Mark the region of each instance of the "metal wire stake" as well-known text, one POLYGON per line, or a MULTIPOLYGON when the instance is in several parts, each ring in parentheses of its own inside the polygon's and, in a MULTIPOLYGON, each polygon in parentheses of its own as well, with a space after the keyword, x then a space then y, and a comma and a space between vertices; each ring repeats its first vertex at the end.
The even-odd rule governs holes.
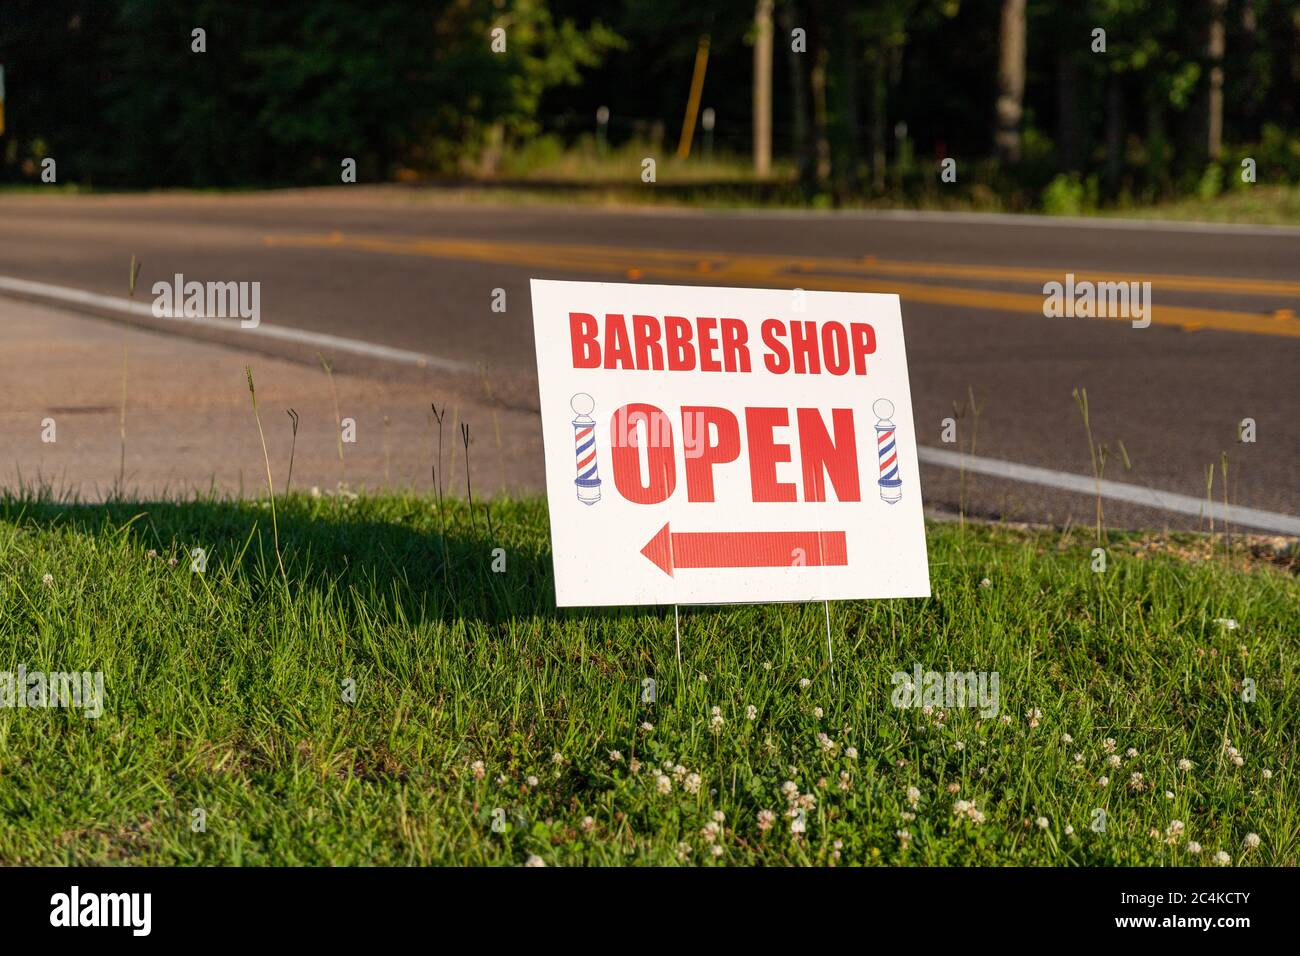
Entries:
POLYGON ((830 664, 830 669, 832 685, 834 686, 835 682, 834 659, 833 655, 830 620, 829 609, 829 600, 824 601, 826 628, 826 633, 828 657, 830 664))
POLYGON ((681 676, 681 647, 680 628, 678 610, 678 605, 674 603, 674 617, 676 644, 676 655, 679 674, 679 679, 681 676))

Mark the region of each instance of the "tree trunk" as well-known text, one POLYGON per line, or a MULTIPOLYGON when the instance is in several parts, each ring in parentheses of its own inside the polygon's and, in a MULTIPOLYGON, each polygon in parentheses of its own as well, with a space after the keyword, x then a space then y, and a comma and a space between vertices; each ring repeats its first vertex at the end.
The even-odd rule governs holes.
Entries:
POLYGON ((1210 63, 1206 121, 1206 149, 1210 159, 1218 159, 1222 153, 1223 135, 1223 89, 1224 79, 1223 60, 1225 49, 1225 35, 1224 16, 1227 0, 1209 0, 1211 18, 1207 48, 1207 57, 1210 63))
POLYGON ((813 172, 813 151, 811 141, 811 127, 808 114, 808 81, 804 66, 805 53, 795 52, 792 45, 792 34, 798 22, 798 16, 793 4, 782 6, 780 17, 784 45, 787 53, 791 91, 792 133, 792 151, 796 159, 799 181, 804 188, 810 188, 813 172))
MULTIPOLYGON (((858 71, 860 64, 855 34, 846 28, 836 31, 833 47, 835 74, 832 85, 833 99, 833 126, 835 134, 835 147, 833 163, 837 199, 843 201, 857 191, 859 186, 860 140, 858 121, 858 71)), ((847 4, 837 2, 832 7, 834 22, 843 23, 848 19, 847 4)))
POLYGON ((877 45, 871 67, 871 143, 872 157, 871 161, 872 187, 878 193, 883 192, 885 188, 887 160, 886 143, 886 134, 887 116, 886 52, 882 45, 877 45))
POLYGON ((1020 128, 1025 80, 1026 42, 1025 0, 1003 0, 1001 14, 998 81, 998 96, 996 106, 995 146, 999 159, 1004 162, 1017 162, 1021 156, 1020 128))
POLYGON ((755 14, 755 39, 753 57, 753 155, 754 171, 757 178, 765 178, 770 174, 771 158, 772 100, 772 49, 773 37, 772 22, 773 0, 757 0, 755 14))
POLYGON ((1124 123, 1122 89, 1119 75, 1113 72, 1107 76, 1106 101, 1105 136, 1106 146, 1105 177, 1108 188, 1113 193, 1118 190, 1123 164, 1123 133, 1124 123))
POLYGON ((815 178, 819 187, 826 185, 831 173, 831 157, 828 133, 828 116, 826 91, 827 51, 819 46, 814 53, 815 58, 811 72, 815 149, 815 178))
POLYGON ((1078 59, 1066 51, 1062 51, 1058 62, 1057 83, 1057 138, 1058 162, 1061 169, 1067 172, 1080 171, 1082 150, 1080 116, 1078 99, 1080 66, 1078 59))

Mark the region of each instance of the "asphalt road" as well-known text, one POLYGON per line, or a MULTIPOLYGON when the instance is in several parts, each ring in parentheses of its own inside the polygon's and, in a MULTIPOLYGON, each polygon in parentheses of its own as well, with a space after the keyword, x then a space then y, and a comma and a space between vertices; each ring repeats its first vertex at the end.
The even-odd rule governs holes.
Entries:
MULTIPOLYGON (((1077 475, 1091 473, 1088 445, 1071 389, 1087 387, 1094 435, 1114 450, 1105 477, 1204 499, 1208 464, 1217 466, 1213 496, 1222 500, 1221 455, 1228 453, 1231 503, 1291 515, 1300 510, 1300 230, 1161 227, 967 217, 651 211, 448 203, 431 192, 402 189, 342 188, 324 191, 225 196, 0 197, 0 276, 125 298, 130 256, 142 259, 142 299, 153 282, 182 272, 188 280, 260 280, 263 322, 439 356, 477 372, 489 400, 513 411, 536 410, 529 277, 900 292, 920 444, 942 449, 941 422, 971 390, 982 404, 975 454, 1077 475), (1155 322, 1138 330, 1125 321, 1042 317, 1043 285, 1069 273, 1085 279, 1151 281, 1155 322), (1238 443, 1238 423, 1249 416, 1257 423, 1257 442, 1238 443), (495 289, 505 289, 507 311, 491 310, 495 289), (1119 441, 1130 455, 1131 471, 1120 462, 1119 441)), ((970 478, 969 512, 1017 520, 1088 523, 1094 505, 1082 495, 997 478, 970 478)), ((1114 525, 1199 527, 1201 520, 1114 502, 1106 510, 1114 525)), ((926 466, 921 477, 927 505, 946 511, 958 507, 958 476, 950 469, 926 466)), ((387 369, 382 363, 340 353, 338 368, 361 377, 422 376, 434 384, 445 371, 387 369)), ((525 486, 540 483, 540 461, 516 462, 525 486)), ((303 350, 284 344, 284 356, 304 360, 303 350)), ((960 428, 967 440, 974 421, 968 414, 960 428)))

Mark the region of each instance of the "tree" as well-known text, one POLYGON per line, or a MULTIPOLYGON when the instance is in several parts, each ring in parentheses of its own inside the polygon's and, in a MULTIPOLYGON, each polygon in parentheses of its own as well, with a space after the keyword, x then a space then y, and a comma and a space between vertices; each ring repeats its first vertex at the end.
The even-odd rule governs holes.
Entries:
POLYGON ((996 108, 995 146, 999 159, 1004 162, 1016 162, 1020 160, 1021 146, 1020 124, 1022 116, 1025 81, 1026 35, 1025 0, 1003 0, 1001 10, 1001 22, 999 38, 998 94, 996 108))

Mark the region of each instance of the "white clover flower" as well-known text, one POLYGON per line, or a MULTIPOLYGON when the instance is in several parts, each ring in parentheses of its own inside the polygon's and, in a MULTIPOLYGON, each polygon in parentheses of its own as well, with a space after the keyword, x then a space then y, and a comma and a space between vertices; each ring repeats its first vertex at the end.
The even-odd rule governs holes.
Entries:
POLYGON ((858 759, 859 755, 857 748, 853 746, 847 746, 844 751, 844 756, 850 760, 854 760, 858 759))
POLYGON ((1192 855, 1197 855, 1201 853, 1202 849, 1201 845, 1194 841, 1188 841, 1186 848, 1187 852, 1192 855))
POLYGON ((798 786, 792 781, 787 780, 781 785, 781 792, 788 801, 792 802, 798 798, 799 794, 798 786))
POLYGON ((672 782, 670 778, 662 774, 656 775, 656 788, 659 794, 667 794, 671 792, 672 786, 672 782))
POLYGON ((1064 829, 1064 834, 1071 837, 1074 833, 1074 829, 1072 825, 1067 824, 1064 829))
POLYGON ((682 782, 683 789, 688 793, 695 794, 699 792, 702 780, 699 774, 692 772, 687 775, 682 782))
POLYGON ((595 827, 595 821, 593 817, 589 816, 585 816, 580 823, 580 828, 583 833, 591 833, 595 827))
POLYGON ((1103 751, 1107 753, 1113 753, 1116 749, 1116 742, 1114 738, 1106 738, 1103 742, 1103 751))
POLYGON ((972 804, 968 801, 964 800, 958 800, 953 805, 953 812, 958 815, 964 815, 969 813, 972 808, 972 804))
POLYGON ((1231 862, 1231 856, 1225 851, 1220 850, 1215 853, 1214 858, 1215 863, 1220 866, 1228 866, 1231 862))
POLYGON ((1235 766, 1239 768, 1244 766, 1244 758, 1238 755, 1232 757, 1232 762, 1235 766))
POLYGON ((799 687, 802 689, 807 689, 811 684, 811 680, 807 678, 802 678, 799 682, 799 687))
POLYGON ((807 793, 799 796, 797 803, 800 808, 809 812, 815 809, 817 804, 817 799, 815 795, 811 793, 807 793))
POLYGON ((1175 794, 1171 791, 1165 791, 1165 795, 1166 799, 1171 801, 1175 799, 1175 794))
POLYGON ((680 764, 676 764, 670 768, 673 776, 679 783, 683 780, 687 774, 687 768, 680 764))
POLYGON ((1235 630, 1238 626, 1237 620, 1230 618, 1219 618, 1214 619, 1214 623, 1218 624, 1229 630, 1235 630))
POLYGON ((635 758, 632 758, 629 763, 629 770, 633 775, 639 774, 642 767, 641 761, 635 758))
POLYGON ((1273 775, 1270 769, 1265 768, 1261 771, 1261 775, 1264 780, 1270 780, 1273 775))
POLYGON ((726 816, 724 811, 720 810, 716 810, 711 814, 712 820, 720 824, 725 822, 726 816))
POLYGON ((1244 840, 1245 847, 1253 849, 1259 847, 1261 840, 1258 834, 1252 832, 1247 834, 1244 840))
POLYGON ((1138 756, 1138 752, 1136 748, 1130 747, 1125 751, 1125 755, 1130 759, 1136 758, 1138 756))
POLYGON ((984 823, 986 819, 985 815, 980 811, 972 807, 969 816, 972 822, 978 825, 984 823))
POLYGON ((760 831, 765 832, 771 828, 776 818, 776 814, 770 810, 765 809, 759 811, 757 815, 757 823, 760 831))
POLYGON ((1010 715, 1003 714, 1001 718, 1001 722, 1005 725, 1009 725, 1012 723, 1012 719, 1010 715))
POLYGON ((54 583, 54 579, 51 573, 45 573, 42 578, 42 583, 47 587, 52 587, 54 583))
POLYGON ((846 771, 841 771, 839 777, 839 788, 846 791, 851 789, 852 784, 849 773, 846 771))
POLYGON ((481 760, 475 760, 470 766, 471 772, 475 780, 483 780, 486 774, 486 770, 484 762, 481 760))
POLYGON ((1166 836, 1172 840, 1181 836, 1185 829, 1184 823, 1180 820, 1174 819, 1166 829, 1166 836))
POLYGON ((821 719, 824 715, 823 709, 819 706, 814 708, 814 715, 817 719, 821 719))
POLYGON ((747 705, 745 713, 746 719, 752 721, 756 719, 758 713, 757 708, 753 705, 747 705))
POLYGON ((558 752, 554 752, 551 757, 551 762, 556 765, 561 765, 565 763, 565 759, 562 754, 558 752))
POLYGON ((645 721, 640 725, 641 730, 646 733, 650 733, 654 731, 654 726, 651 722, 645 721))
POLYGON ((1061 742, 1066 745, 1073 743, 1073 737, 1068 733, 1063 733, 1060 738, 1061 742))
POLYGON ((715 822, 711 821, 704 826, 700 832, 701 837, 708 843, 714 843, 718 838, 722 828, 715 822))
POLYGON ((918 806, 921 795, 921 793, 917 787, 909 787, 906 792, 906 798, 909 805, 914 808, 918 806))
POLYGON ((1192 770, 1193 766, 1192 761, 1186 758, 1182 758, 1177 762, 1177 767, 1180 771, 1187 772, 1192 770))
POLYGON ((619 750, 610 750, 608 756, 610 761, 615 763, 623 761, 623 756, 619 750))
POLYGON ((722 856, 724 852, 724 848, 720 845, 714 845, 710 847, 710 852, 712 856, 717 857, 722 856))
POLYGON ((1098 786, 1103 788, 1107 786, 1110 782, 1108 777, 1103 775, 1098 781, 1098 786))
POLYGON ((534 788, 538 786, 539 782, 538 778, 530 774, 526 779, 526 785, 530 788, 534 788))
POLYGON ((1109 756, 1106 761, 1107 765, 1113 768, 1119 767, 1121 763, 1120 755, 1114 754, 1109 756))
POLYGON ((762 668, 766 671, 771 671, 772 667, 772 663, 769 661, 765 661, 762 668))
POLYGON ((905 848, 909 845, 912 837, 908 830, 896 830, 896 835, 902 847, 905 848))
POLYGON ((1130 777, 1129 788, 1139 792, 1145 789, 1145 782, 1143 776, 1140 772, 1133 772, 1130 777))
POLYGON ((817 743, 820 749, 824 752, 829 753, 835 750, 836 745, 832 738, 823 732, 819 732, 816 736, 817 743))
POLYGON ((1049 825, 1049 822, 1047 818, 1043 816, 1039 816, 1035 822, 1037 826, 1041 829, 1047 829, 1049 825))
POLYGON ((988 577, 983 577, 979 583, 979 587, 987 589, 991 587, 992 583, 988 577))
POLYGON ((1079 752, 1080 753, 1075 753, 1073 759, 1076 764, 1084 762, 1084 757, 1083 753, 1079 752))
POLYGON ((545 867, 546 865, 542 858, 531 853, 524 864, 525 867, 534 868, 545 867))

